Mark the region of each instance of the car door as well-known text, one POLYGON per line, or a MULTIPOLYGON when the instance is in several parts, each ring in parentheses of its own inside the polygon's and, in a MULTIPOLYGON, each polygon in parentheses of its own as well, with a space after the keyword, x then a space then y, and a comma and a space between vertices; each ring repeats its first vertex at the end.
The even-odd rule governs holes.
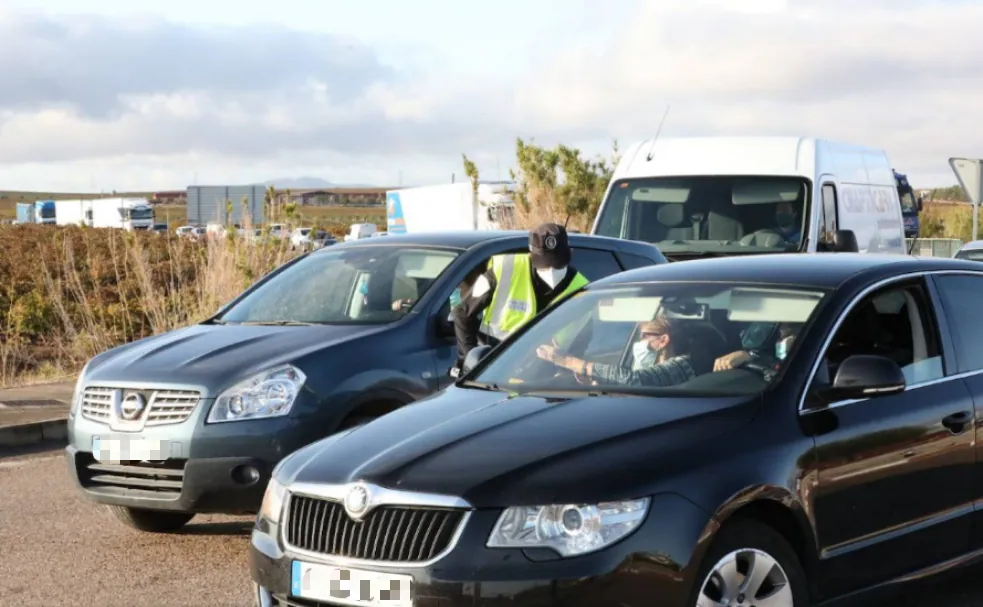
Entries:
POLYGON ((834 596, 909 573, 962 555, 969 550, 972 521, 974 450, 973 401, 964 382, 947 371, 943 336, 940 332, 936 302, 923 277, 885 285, 866 296, 850 310, 824 350, 810 387, 828 386, 839 364, 850 355, 871 354, 886 356, 897 362, 906 376, 907 389, 902 393, 822 405, 809 392, 804 402, 805 420, 824 430, 815 432, 815 485, 811 501, 821 559, 822 591, 834 596))
POLYGON ((978 299, 983 290, 983 273, 947 273, 933 276, 933 280, 944 311, 954 354, 951 374, 960 376, 973 398, 976 412, 976 464, 974 500, 974 519, 972 549, 983 547, 983 467, 983 446, 980 442, 983 438, 983 324, 980 320, 978 299))
MULTIPOLYGON (((435 311, 437 318, 436 326, 432 337, 434 346, 433 350, 439 388, 442 389, 456 381, 448 374, 457 358, 457 342, 447 320, 450 314, 450 300, 456 285, 441 298, 443 305, 435 311)), ((571 264, 591 282, 622 271, 624 271, 611 250, 578 246, 573 246, 571 264)), ((511 243, 504 243, 499 251, 492 251, 489 257, 504 254, 519 254, 528 252, 528 247, 517 248, 511 243)), ((603 347, 608 341, 603 340, 598 347, 603 347)), ((486 263, 489 258, 485 258, 481 263, 486 263)))

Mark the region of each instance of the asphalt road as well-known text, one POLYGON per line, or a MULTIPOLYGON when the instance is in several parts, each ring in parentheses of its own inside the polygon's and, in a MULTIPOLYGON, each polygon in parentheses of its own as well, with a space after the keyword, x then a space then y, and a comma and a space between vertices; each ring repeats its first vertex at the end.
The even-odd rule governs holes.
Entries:
MULTIPOLYGON (((60 448, 46 448, 18 456, 0 450, 0 596, 5 604, 59 606, 96 605, 100 607, 189 607, 203 605, 218 607, 251 607, 247 549, 252 517, 201 516, 193 520, 183 533, 166 535, 140 533, 123 526, 101 508, 80 498, 74 490, 60 448)), ((879 603, 893 607, 983 607, 983 577, 978 569, 935 584, 907 590, 903 596, 879 603)))

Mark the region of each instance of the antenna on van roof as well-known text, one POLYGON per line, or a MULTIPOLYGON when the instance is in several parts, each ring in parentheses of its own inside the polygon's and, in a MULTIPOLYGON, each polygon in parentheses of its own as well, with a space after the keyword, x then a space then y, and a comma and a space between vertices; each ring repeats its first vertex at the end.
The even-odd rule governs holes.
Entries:
POLYGON ((653 157, 653 153, 654 147, 659 136, 664 123, 669 112, 670 106, 668 103, 665 111, 661 120, 654 138, 650 147, 650 149, 646 157, 646 161, 651 161, 653 157))

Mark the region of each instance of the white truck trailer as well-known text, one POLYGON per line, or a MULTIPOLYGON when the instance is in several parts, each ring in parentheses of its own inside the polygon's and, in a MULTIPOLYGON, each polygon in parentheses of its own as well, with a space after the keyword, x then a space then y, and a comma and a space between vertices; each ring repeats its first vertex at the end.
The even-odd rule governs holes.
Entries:
POLYGON ((137 230, 151 230, 154 224, 154 209, 145 199, 135 198, 108 198, 92 200, 92 226, 96 227, 125 229, 130 231, 137 230))
POLYGON ((56 225, 63 226, 73 225, 76 226, 91 226, 93 218, 92 200, 72 199, 70 200, 61 200, 55 201, 55 209, 56 225))
POLYGON ((472 183, 468 182, 400 189, 387 192, 387 230, 388 234, 474 230, 511 229, 514 215, 514 202, 512 198, 516 183, 507 181, 479 181, 476 196, 472 183))

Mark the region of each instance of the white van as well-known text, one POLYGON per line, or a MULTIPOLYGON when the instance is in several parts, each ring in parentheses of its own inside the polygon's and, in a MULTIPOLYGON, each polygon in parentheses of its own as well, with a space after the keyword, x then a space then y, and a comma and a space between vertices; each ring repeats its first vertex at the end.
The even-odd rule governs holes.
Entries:
POLYGON ((696 137, 647 140, 631 146, 617 166, 593 225, 592 234, 655 243, 671 261, 704 256, 781 252, 868 252, 905 254, 904 225, 895 179, 887 154, 882 150, 850 144, 810 138, 782 137, 696 137))

